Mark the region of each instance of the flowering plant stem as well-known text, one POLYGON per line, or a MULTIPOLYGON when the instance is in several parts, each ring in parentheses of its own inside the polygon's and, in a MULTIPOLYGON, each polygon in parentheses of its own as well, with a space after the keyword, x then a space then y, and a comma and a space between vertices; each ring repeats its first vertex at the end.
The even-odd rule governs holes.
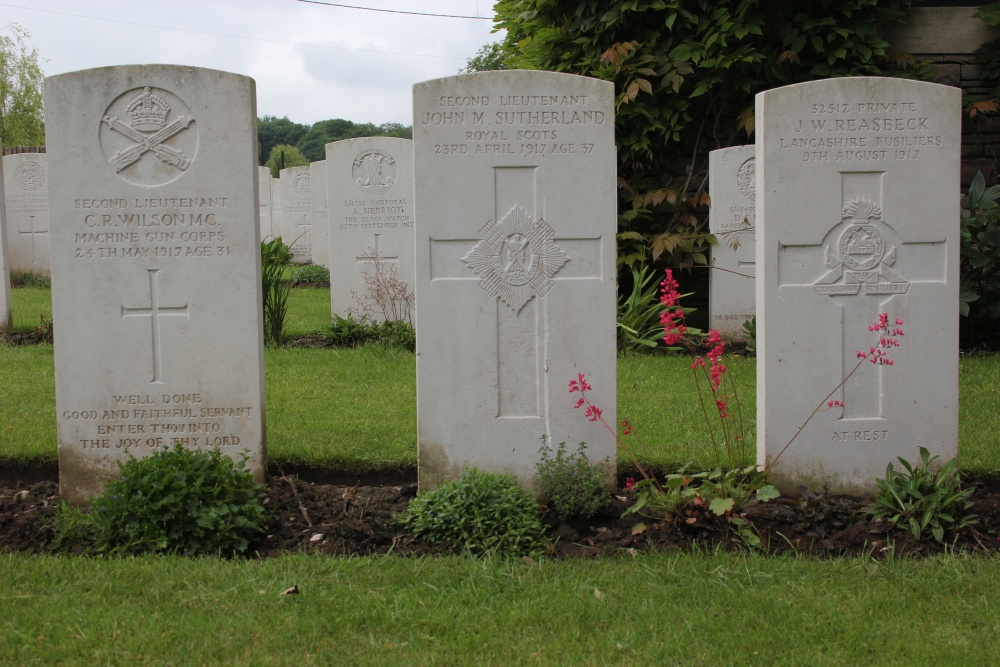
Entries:
POLYGON ((838 400, 830 400, 849 380, 866 361, 876 365, 893 365, 893 361, 886 356, 885 349, 899 346, 898 337, 905 335, 901 327, 904 322, 900 319, 895 319, 895 326, 890 326, 888 320, 888 314, 880 313, 878 322, 869 326, 869 331, 877 333, 878 341, 866 352, 859 350, 856 354, 858 360, 856 364, 844 377, 817 405, 798 428, 795 433, 774 458, 765 466, 764 471, 769 472, 774 467, 785 452, 804 430, 813 417, 825 408, 845 407, 844 403, 838 400))

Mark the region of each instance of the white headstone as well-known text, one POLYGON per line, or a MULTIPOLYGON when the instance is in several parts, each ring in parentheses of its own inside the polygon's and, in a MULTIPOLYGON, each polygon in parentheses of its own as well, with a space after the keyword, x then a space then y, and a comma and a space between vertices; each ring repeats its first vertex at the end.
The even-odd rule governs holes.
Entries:
POLYGON ((758 461, 770 464, 820 402, 825 406, 780 457, 771 473, 786 490, 800 486, 851 493, 870 493, 896 456, 917 462, 919 446, 948 460, 958 454, 958 286, 961 90, 941 85, 900 79, 859 77, 824 80, 783 87, 756 96, 758 228, 757 232, 758 392, 758 461), (857 363, 856 351, 869 352, 877 337, 868 329, 882 312, 905 323, 901 347, 887 350, 895 365, 864 364, 830 399, 846 406, 827 409, 825 397, 857 363))
POLYGON ((312 240, 312 259, 314 263, 330 268, 329 228, 326 160, 313 162, 310 165, 312 224, 310 232, 312 240))
POLYGON ((271 184, 272 179, 269 167, 261 166, 258 169, 258 192, 260 236, 262 240, 270 239, 273 235, 272 219, 271 184))
POLYGON ((312 241, 310 231, 312 223, 312 204, 310 166, 299 166, 285 168, 280 171, 281 195, 281 235, 285 243, 290 246, 293 255, 292 262, 299 264, 306 264, 312 261, 312 241))
POLYGON ((49 224, 46 153, 20 153, 3 156, 9 248, 8 252, 9 270, 32 273, 41 276, 50 276, 50 264, 48 234, 49 224))
MULTIPOLYGON (((270 186, 271 188, 271 201, 272 237, 282 236, 284 227, 283 218, 284 216, 282 204, 282 187, 280 178, 272 178, 270 186)), ((284 237, 282 241, 289 242, 292 240, 284 237)))
POLYGON ((412 322, 412 312, 401 303, 406 299, 396 299, 393 304, 378 305, 375 293, 380 287, 373 288, 373 281, 384 282, 413 294, 415 270, 414 265, 413 163, 412 141, 404 138, 366 137, 333 142, 326 145, 328 180, 332 219, 330 225, 331 307, 333 313, 341 316, 361 310, 359 299, 374 307, 369 316, 378 319, 403 319, 412 322))
POLYGON ((754 228, 755 146, 749 145, 716 150, 709 153, 710 230, 720 242, 712 248, 712 267, 709 273, 709 306, 710 328, 718 331, 725 341, 744 341, 743 324, 755 316, 755 243, 754 228))
MULTIPOLYGON (((7 248, 7 215, 4 210, 0 210, 0 331, 5 332, 10 330, 13 324, 11 306, 10 278, 7 248)), ((2 160, 0 160, 0 201, 4 200, 3 184, 4 180, 2 160)), ((0 153, 2 153, 2 143, 0 143, 0 153)))
POLYGON ((583 373, 593 388, 590 397, 613 427, 616 423, 616 162, 612 83, 570 74, 530 71, 497 71, 443 78, 414 85, 414 144, 417 320, 418 474, 421 489, 432 488, 471 467, 509 472, 528 486, 533 485, 542 434, 573 447, 585 440, 590 461, 606 466, 609 483, 614 479, 616 440, 573 407, 579 394, 568 394, 568 383, 583 373))
POLYGON ((86 502, 131 454, 139 458, 179 441, 191 448, 215 448, 234 458, 247 451, 249 469, 260 479, 265 471, 263 352, 257 189, 255 86, 251 78, 220 71, 174 65, 133 65, 80 71, 45 78, 46 131, 49 160, 53 302, 57 414, 61 495, 73 503, 86 502))

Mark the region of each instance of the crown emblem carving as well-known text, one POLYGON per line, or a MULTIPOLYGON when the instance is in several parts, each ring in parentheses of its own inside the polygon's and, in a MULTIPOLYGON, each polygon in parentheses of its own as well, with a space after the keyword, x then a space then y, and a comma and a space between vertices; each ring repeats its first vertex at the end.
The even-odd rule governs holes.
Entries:
POLYGON ((127 104, 126 110, 131 119, 130 125, 137 130, 149 132, 161 129, 166 125, 166 120, 171 108, 163 98, 151 92, 150 87, 145 87, 143 92, 127 104))

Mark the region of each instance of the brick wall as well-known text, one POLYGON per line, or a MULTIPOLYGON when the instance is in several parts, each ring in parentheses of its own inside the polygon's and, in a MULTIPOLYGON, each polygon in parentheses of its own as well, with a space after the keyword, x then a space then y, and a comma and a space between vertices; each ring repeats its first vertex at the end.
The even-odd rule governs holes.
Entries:
MULTIPOLYGON (((895 49, 915 55, 920 60, 929 62, 934 82, 960 87, 969 96, 985 97, 992 96, 993 84, 983 80, 980 68, 974 61, 974 52, 980 45, 1000 37, 1000 29, 993 28, 972 16, 980 8, 974 7, 920 7, 911 9, 907 23, 891 32, 888 39, 895 49)), ((1000 164, 1000 114, 978 115, 972 119, 963 112, 962 187, 966 189, 977 171, 982 171, 990 183, 996 183, 1000 164)))

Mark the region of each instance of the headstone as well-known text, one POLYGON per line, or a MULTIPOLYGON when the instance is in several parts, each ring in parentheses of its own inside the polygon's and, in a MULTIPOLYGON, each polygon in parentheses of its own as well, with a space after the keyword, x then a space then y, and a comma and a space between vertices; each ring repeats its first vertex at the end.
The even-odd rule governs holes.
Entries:
POLYGON ((327 192, 327 179, 326 160, 313 162, 310 165, 311 199, 312 221, 310 233, 312 240, 312 261, 329 269, 330 265, 328 201, 327 192))
POLYGON ((542 434, 555 446, 564 440, 571 448, 585 440, 590 461, 603 466, 612 484, 616 461, 616 439, 574 407, 578 394, 568 394, 568 383, 583 373, 593 389, 588 395, 610 425, 616 425, 616 161, 612 83, 586 77, 538 71, 494 71, 420 82, 414 86, 414 146, 417 320, 418 475, 420 488, 430 489, 470 468, 509 472, 527 486, 533 486, 542 434))
POLYGON ((272 217, 271 184, 272 179, 269 167, 260 166, 258 169, 258 192, 260 236, 263 241, 273 237, 272 217))
MULTIPOLYGON (((0 210, 0 332, 6 332, 10 330, 13 324, 11 306, 10 278, 7 247, 7 214, 4 210, 0 210)), ((4 201, 3 185, 4 181, 2 160, 0 160, 0 201, 4 201)), ((0 143, 0 153, 2 153, 2 143, 0 143)))
POLYGON ((8 250, 9 271, 29 272, 39 276, 50 276, 48 190, 45 153, 20 153, 3 156, 9 249, 8 250))
POLYGON ((401 319, 412 322, 412 309, 404 303, 408 297, 412 301, 414 288, 413 141, 403 138, 365 137, 334 142, 326 145, 328 180, 332 219, 330 223, 331 309, 334 314, 346 316, 348 312, 364 312, 373 319, 401 319), (392 299, 390 293, 401 298, 392 299))
MULTIPOLYGON (((271 206, 272 228, 272 237, 282 236, 284 224, 283 221, 284 214, 282 204, 282 186, 280 177, 271 179, 271 206)), ((290 242, 290 238, 283 238, 283 241, 290 242)))
POLYGON ((710 328, 717 330, 725 341, 744 341, 744 323, 755 316, 755 216, 754 211, 755 163, 755 146, 749 145, 716 150, 709 153, 710 230, 720 242, 712 248, 712 267, 709 272, 709 306, 710 328))
POLYGON ((298 264, 306 264, 312 261, 312 243, 310 231, 312 223, 312 205, 310 167, 306 166, 284 168, 280 172, 281 194, 281 222, 280 229, 284 242, 290 246, 293 255, 292 262, 298 264))
POLYGON ((193 449, 219 448, 234 459, 247 452, 249 470, 261 479, 265 471, 263 349, 257 191, 255 87, 251 78, 220 71, 173 65, 132 65, 79 71, 45 78, 45 101, 50 190, 53 305, 60 493, 73 504, 86 502, 130 455, 142 457, 178 441, 193 449))
POLYGON ((770 465, 818 404, 823 406, 771 469, 775 479, 786 490, 801 486, 855 494, 871 493, 889 463, 900 457, 916 462, 921 445, 946 460, 958 455, 959 181, 961 94, 958 88, 901 79, 857 77, 814 81, 771 90, 757 95, 756 193, 761 223, 757 231, 758 393, 758 462, 770 465), (858 363, 857 350, 867 354, 878 339, 869 329, 882 313, 905 322, 901 347, 888 349, 893 365, 863 363, 842 388, 825 398, 858 363), (828 407, 827 401, 841 401, 845 407, 828 407))

